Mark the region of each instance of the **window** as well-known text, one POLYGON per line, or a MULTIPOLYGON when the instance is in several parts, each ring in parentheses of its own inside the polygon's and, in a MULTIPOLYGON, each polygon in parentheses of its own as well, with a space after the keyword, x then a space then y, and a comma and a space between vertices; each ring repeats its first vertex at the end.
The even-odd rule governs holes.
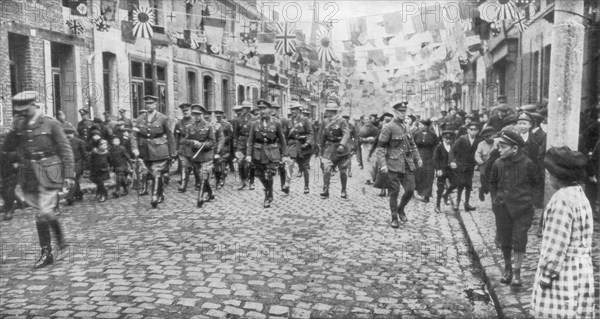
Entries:
POLYGON ((196 103, 198 100, 197 90, 197 86, 196 73, 192 71, 188 71, 187 74, 187 79, 188 89, 187 87, 188 93, 188 102, 192 103, 196 103))
POLYGON ((229 88, 228 79, 222 79, 222 85, 221 89, 222 95, 222 110, 226 112, 228 114, 230 109, 229 102, 229 88))
POLYGON ((531 66, 531 81, 529 91, 529 102, 532 103, 536 102, 538 100, 539 76, 539 70, 538 72, 539 64, 539 51, 536 51, 533 56, 533 58, 531 66))
POLYGON ((25 60, 26 52, 29 47, 29 38, 18 34, 9 33, 8 38, 9 63, 11 87, 11 95, 14 95, 23 90, 23 84, 26 63, 25 60))
POLYGON ((238 88, 238 104, 242 104, 242 103, 245 99, 245 90, 243 85, 239 85, 238 88))
POLYGON ((111 86, 112 80, 111 80, 114 74, 112 70, 113 70, 114 66, 115 55, 109 52, 102 52, 103 72, 103 87, 104 103, 105 111, 112 112, 111 86))
POLYGON ((252 90, 252 97, 253 101, 259 100, 258 99, 258 89, 255 87, 253 87, 252 90))
POLYGON ((548 45, 544 48, 544 55, 542 67, 542 90, 541 95, 542 99, 546 99, 549 97, 550 67, 551 51, 551 47, 552 46, 548 45))
POLYGON ((146 95, 154 95, 158 97, 157 106, 158 111, 166 114, 167 109, 166 108, 167 103, 166 96, 166 68, 164 64, 156 66, 157 77, 157 86, 158 92, 154 91, 152 79, 152 65, 146 62, 134 61, 132 60, 130 64, 132 81, 132 116, 136 117, 138 116, 138 112, 143 106, 142 98, 146 95))
POLYGON ((209 110, 214 110, 214 84, 213 79, 210 75, 205 75, 203 78, 203 103, 206 109, 209 110))

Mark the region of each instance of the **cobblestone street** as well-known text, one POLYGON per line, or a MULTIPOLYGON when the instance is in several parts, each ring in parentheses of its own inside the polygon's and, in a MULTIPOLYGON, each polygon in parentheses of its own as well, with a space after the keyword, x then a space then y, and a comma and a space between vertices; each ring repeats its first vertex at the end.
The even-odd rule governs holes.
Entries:
POLYGON ((349 181, 349 200, 339 198, 339 181, 332 185, 332 196, 326 201, 319 197, 321 182, 318 175, 312 177, 311 194, 303 195, 300 181, 293 182, 290 196, 278 191, 271 209, 262 209, 262 189, 237 191, 238 183, 232 179, 216 194, 217 200, 196 209, 196 192, 176 193, 177 176, 171 179, 165 202, 156 209, 150 209, 149 197, 130 196, 96 204, 89 193, 82 203, 63 208, 61 217, 70 246, 53 265, 39 270, 31 269, 39 251, 31 210, 17 213, 13 221, 2 223, 2 263, 0 315, 24 317, 163 318, 185 317, 304 318, 474 317, 496 317, 493 304, 482 301, 483 282, 473 264, 463 232, 456 216, 448 211, 442 214, 433 213, 434 204, 412 201, 408 207, 408 222, 396 230, 389 227, 387 198, 378 197, 376 189, 366 185, 367 171, 358 169, 355 162, 354 176, 349 181))

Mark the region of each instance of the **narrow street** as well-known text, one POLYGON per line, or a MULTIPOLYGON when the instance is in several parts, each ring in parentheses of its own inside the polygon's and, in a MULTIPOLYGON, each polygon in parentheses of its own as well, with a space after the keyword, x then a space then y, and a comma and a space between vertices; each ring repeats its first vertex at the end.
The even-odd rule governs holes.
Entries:
MULTIPOLYGON (((7 317, 164 318, 203 318, 208 317, 249 318, 391 318, 433 318, 496 317, 494 305, 479 293, 484 284, 473 264, 463 232, 455 215, 448 210, 441 214, 433 213, 434 204, 411 201, 408 207, 408 222, 395 230, 389 227, 387 198, 377 197, 378 190, 366 185, 367 171, 358 169, 355 161, 347 201, 339 198, 339 182, 332 185, 332 196, 326 201, 319 197, 321 182, 318 174, 312 177, 311 194, 303 195, 300 181, 293 183, 290 196, 278 191, 271 209, 262 209, 262 189, 237 191, 237 182, 232 179, 216 194, 217 200, 197 210, 195 192, 181 194, 176 191, 176 177, 171 179, 165 202, 156 209, 150 209, 149 198, 132 195, 97 205, 89 193, 82 203, 62 208, 62 218, 70 247, 53 266, 37 270, 31 268, 39 252, 31 210, 16 213, 14 221, 2 223, 2 256, 0 290, 0 316, 7 317)), ((318 165, 314 161, 311 166, 314 174, 318 165)))

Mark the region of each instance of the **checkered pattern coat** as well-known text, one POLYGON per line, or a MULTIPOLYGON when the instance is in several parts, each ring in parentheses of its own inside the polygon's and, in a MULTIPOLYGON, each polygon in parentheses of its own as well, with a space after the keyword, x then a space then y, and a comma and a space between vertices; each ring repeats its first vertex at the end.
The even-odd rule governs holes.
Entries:
POLYGON ((591 255, 593 228, 593 220, 591 207, 581 187, 577 185, 562 188, 553 195, 544 212, 545 220, 538 267, 535 280, 532 302, 532 309, 536 318, 594 318, 594 283, 592 259, 591 255), (539 286, 540 282, 551 283, 551 287, 543 289, 539 286))

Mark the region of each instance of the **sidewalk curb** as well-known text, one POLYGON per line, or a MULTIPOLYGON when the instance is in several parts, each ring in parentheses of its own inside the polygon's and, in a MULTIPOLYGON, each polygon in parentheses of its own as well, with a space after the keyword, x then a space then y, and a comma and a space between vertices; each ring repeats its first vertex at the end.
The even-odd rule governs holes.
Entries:
POLYGON ((469 232, 466 227, 462 215, 462 211, 455 215, 457 215, 460 224, 466 236, 467 242, 469 246, 469 250, 473 252, 473 261, 481 270, 481 275, 484 282, 491 298, 492 298, 499 319, 504 319, 505 317, 500 300, 493 287, 490 278, 487 273, 485 267, 482 265, 478 251, 475 248, 469 232))

